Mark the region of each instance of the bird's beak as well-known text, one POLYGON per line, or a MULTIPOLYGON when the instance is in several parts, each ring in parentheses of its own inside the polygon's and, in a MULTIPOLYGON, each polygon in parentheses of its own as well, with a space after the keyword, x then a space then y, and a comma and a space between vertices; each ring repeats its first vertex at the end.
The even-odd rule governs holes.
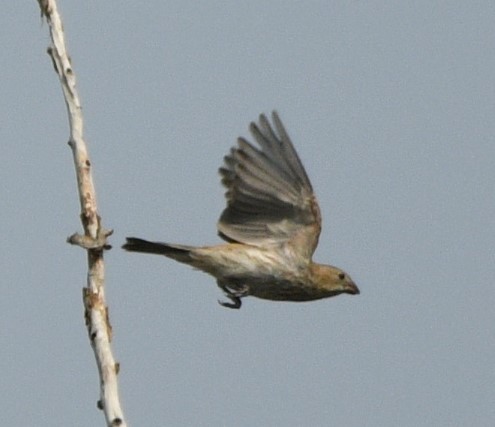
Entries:
POLYGON ((360 294, 360 290, 359 289, 355 284, 356 283, 352 282, 347 285, 346 293, 354 295, 356 295, 360 294))

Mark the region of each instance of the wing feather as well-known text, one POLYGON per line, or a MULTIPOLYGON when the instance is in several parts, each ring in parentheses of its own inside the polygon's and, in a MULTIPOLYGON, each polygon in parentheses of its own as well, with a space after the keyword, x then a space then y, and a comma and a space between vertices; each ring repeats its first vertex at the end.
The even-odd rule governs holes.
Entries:
POLYGON ((302 255, 304 259, 309 260, 317 244, 321 228, 321 219, 318 205, 310 181, 294 147, 277 113, 273 111, 272 118, 274 129, 265 115, 260 115, 258 124, 251 123, 250 130, 259 148, 243 138, 238 138, 238 143, 224 159, 224 166, 219 169, 223 184, 226 188, 227 207, 222 213, 218 223, 218 229, 220 236, 227 240, 260 246, 273 245, 290 245, 292 250, 302 255))

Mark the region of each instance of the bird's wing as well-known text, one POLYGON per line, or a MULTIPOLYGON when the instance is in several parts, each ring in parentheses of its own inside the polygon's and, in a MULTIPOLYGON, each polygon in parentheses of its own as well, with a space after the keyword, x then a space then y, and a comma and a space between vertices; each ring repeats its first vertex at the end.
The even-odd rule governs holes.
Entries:
POLYGON ((259 124, 251 123, 250 130, 259 147, 255 146, 242 138, 238 138, 238 146, 231 149, 231 153, 224 158, 224 166, 219 169, 223 184, 227 189, 226 194, 227 206, 221 215, 218 224, 219 235, 226 240, 261 246, 275 244, 279 245, 288 244, 305 259, 309 260, 316 247, 321 229, 321 219, 319 207, 307 174, 277 113, 273 112, 272 116, 274 130, 265 115, 260 115, 259 124))

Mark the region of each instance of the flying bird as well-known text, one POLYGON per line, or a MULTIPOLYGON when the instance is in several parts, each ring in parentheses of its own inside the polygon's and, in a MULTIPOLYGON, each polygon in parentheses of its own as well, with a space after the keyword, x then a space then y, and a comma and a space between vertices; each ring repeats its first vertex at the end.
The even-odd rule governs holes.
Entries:
POLYGON ((220 217, 217 226, 219 236, 228 242, 220 245, 200 247, 149 241, 129 236, 123 248, 128 251, 163 255, 182 263, 188 264, 215 277, 218 285, 230 301, 218 301, 222 306, 237 309, 241 307, 243 297, 252 296, 267 300, 288 301, 311 301, 343 294, 359 294, 359 289, 347 273, 337 267, 314 263, 311 258, 317 246, 321 228, 321 214, 311 183, 290 139, 277 113, 273 111, 271 124, 265 115, 260 115, 258 123, 251 123, 250 131, 257 145, 252 144, 242 137, 224 158, 224 164, 219 170, 226 193, 227 205, 220 217))

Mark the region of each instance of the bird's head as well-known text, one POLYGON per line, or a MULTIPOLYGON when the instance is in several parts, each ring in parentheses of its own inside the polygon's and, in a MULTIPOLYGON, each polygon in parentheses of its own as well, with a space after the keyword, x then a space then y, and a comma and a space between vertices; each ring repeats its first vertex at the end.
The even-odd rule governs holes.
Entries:
POLYGON ((355 295, 360 293, 359 289, 347 273, 336 267, 328 265, 316 264, 312 264, 310 268, 312 282, 319 290, 325 293, 329 296, 337 295, 344 293, 355 295))

